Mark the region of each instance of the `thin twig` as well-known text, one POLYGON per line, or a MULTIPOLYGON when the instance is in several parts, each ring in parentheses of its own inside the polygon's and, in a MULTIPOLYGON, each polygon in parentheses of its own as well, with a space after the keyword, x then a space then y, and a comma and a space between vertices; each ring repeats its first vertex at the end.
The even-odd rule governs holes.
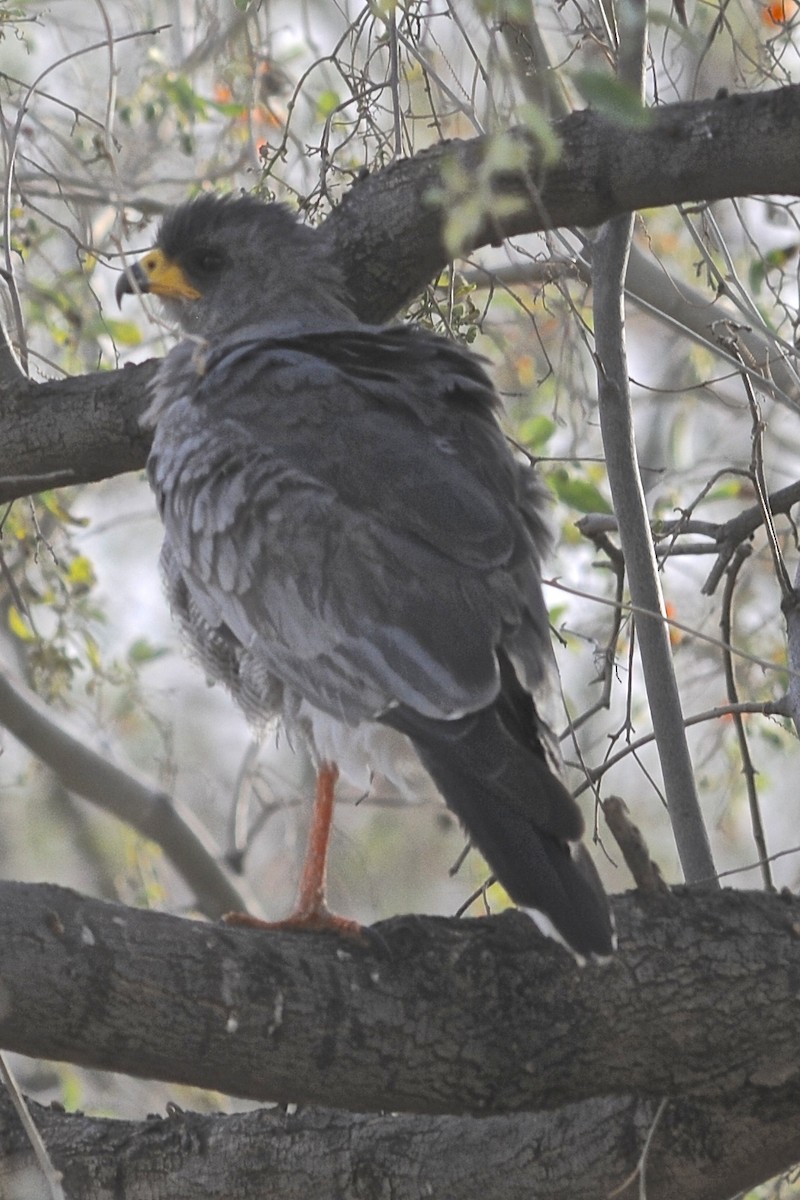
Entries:
MULTIPOLYGON (((759 859, 753 862, 745 864, 741 866, 730 868, 724 871, 718 873, 717 878, 721 880, 728 877, 745 873, 752 870, 761 869, 764 861, 759 859)), ((786 857, 800 854, 800 845, 787 848, 769 855, 767 861, 771 863, 786 857)))
MULTIPOLYGON (((667 628, 672 628, 708 645, 724 649, 726 644, 719 639, 665 614, 633 604, 625 604, 621 606, 623 610, 649 618, 657 619, 667 628)), ((790 677, 800 678, 800 671, 750 653, 732 645, 730 649, 735 656, 771 672, 789 673, 790 677)), ((548 579, 543 581, 546 585, 601 605, 616 607, 617 602, 609 598, 591 594, 584 589, 571 586, 558 579, 548 579)))
MULTIPOLYGON (((771 891, 775 889, 768 863, 768 851, 756 784, 757 772, 753 763, 741 712, 733 712, 732 717, 737 738, 750 811, 753 836, 760 859, 763 863, 762 878, 766 890, 771 891)), ((727 570, 720 619, 720 626, 723 642, 731 645, 733 598, 736 584, 740 570, 750 556, 750 545, 744 545, 739 548, 727 570)), ((730 705, 737 705, 739 701, 732 656, 729 650, 724 650, 723 659, 727 695, 730 705)))
POLYGON ((608 1194, 607 1200, 611 1200, 625 1191, 637 1176, 639 1180, 639 1194, 640 1200, 646 1200, 645 1173, 647 1159, 658 1124, 669 1101, 669 1097, 664 1097, 659 1103, 646 1137, 644 1146, 636 1166, 627 1178, 616 1188, 608 1194))
POLYGON ((398 48, 396 11, 392 8, 387 24, 390 66, 390 88, 392 99, 392 109, 394 140, 394 153, 397 158, 401 157, 403 151, 402 140, 402 122, 400 93, 399 89, 400 81, 399 47, 398 48))
MULTIPOLYGON (((765 426, 760 405, 749 377, 743 370, 742 379, 747 397, 752 419, 751 441, 752 448, 751 463, 751 474, 763 520, 764 527, 783 601, 795 602, 794 589, 785 564, 775 529, 773 515, 769 507, 764 465, 763 440, 765 426)), ((737 346, 734 351, 741 360, 741 352, 737 346)))
MULTIPOLYGON (((684 718, 686 728, 699 724, 728 717, 736 713, 758 715, 768 717, 785 715, 780 703, 742 702, 734 705, 729 704, 716 706, 712 709, 684 718)), ((608 757, 599 765, 588 770, 586 781, 578 787, 574 794, 576 797, 593 785, 607 772, 631 754, 635 754, 655 740, 655 735, 651 732, 626 745, 623 749, 608 757)))
MULTIPOLYGON (((678 535, 695 535, 711 539, 711 546, 692 546, 693 553, 717 553, 719 557, 703 586, 702 592, 706 595, 713 594, 734 552, 741 543, 752 536, 765 521, 765 506, 759 503, 741 511, 724 523, 707 522, 694 519, 686 521, 685 516, 672 520, 651 520, 650 525, 651 535, 657 544, 664 538, 674 539, 678 535)), ((769 493, 766 502, 766 510, 773 515, 780 513, 789 514, 792 508, 800 502, 800 480, 769 493)), ((582 535, 594 540, 598 533, 618 531, 618 519, 612 514, 595 513, 585 516, 575 523, 582 535)), ((671 555, 679 552, 677 546, 670 549, 671 555)))
POLYGON ((111 36, 103 40, 72 51, 49 64, 34 80, 27 90, 20 103, 13 131, 7 138, 7 157, 3 190, 4 212, 5 265, 15 319, 17 323, 22 367, 27 375, 28 359, 20 301, 14 279, 10 237, 11 204, 15 165, 20 133, 30 100, 38 92, 40 82, 53 71, 67 62, 100 49, 110 49, 113 45, 130 40, 155 35, 170 26, 164 25, 113 37, 111 36))
POLYGON ((625 579, 624 558, 620 550, 603 533, 598 533, 590 538, 599 549, 603 549, 609 559, 615 579, 615 602, 612 628, 601 656, 603 665, 600 677, 602 688, 600 697, 590 706, 571 721, 567 732, 572 735, 598 712, 606 710, 610 707, 612 689, 614 681, 617 650, 622 624, 624 585, 625 579))
POLYGON ((46 1180, 52 1200, 65 1200, 64 1192, 61 1183, 63 1175, 54 1167, 40 1133, 31 1115, 24 1098, 15 1080, 2 1055, 0 1053, 0 1079, 7 1089, 10 1098, 32 1147, 38 1165, 46 1180))

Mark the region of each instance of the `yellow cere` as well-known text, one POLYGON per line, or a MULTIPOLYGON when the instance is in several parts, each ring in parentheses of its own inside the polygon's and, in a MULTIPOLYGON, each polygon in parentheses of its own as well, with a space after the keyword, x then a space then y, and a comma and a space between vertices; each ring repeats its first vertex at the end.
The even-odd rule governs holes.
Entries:
POLYGON ((202 294, 189 282, 180 266, 165 256, 162 251, 155 249, 140 260, 139 265, 146 277, 148 291, 156 295, 169 298, 198 299, 202 294))

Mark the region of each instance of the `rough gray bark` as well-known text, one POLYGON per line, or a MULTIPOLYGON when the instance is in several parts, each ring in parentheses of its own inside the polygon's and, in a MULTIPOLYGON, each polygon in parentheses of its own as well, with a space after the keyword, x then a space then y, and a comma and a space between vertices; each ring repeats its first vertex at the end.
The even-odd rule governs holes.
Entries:
MULTIPOLYGON (((800 184, 800 84, 763 93, 668 105, 649 111, 647 124, 627 127, 588 109, 553 123, 563 149, 559 161, 544 171, 537 142, 521 130, 505 135, 511 144, 524 147, 526 169, 494 176, 495 194, 518 199, 519 209, 500 224, 489 214, 465 247, 466 251, 512 236, 558 226, 596 226, 621 213, 689 201, 773 193, 797 194, 800 184)), ((487 153, 488 137, 439 144, 358 183, 328 221, 349 275, 350 287, 365 320, 384 320, 420 291, 449 258, 442 240, 442 210, 428 198, 441 186, 442 165, 454 160, 471 179, 487 153)))
MULTIPOLYGON (((559 226, 599 224, 618 213, 684 201, 770 193, 798 194, 800 183, 800 86, 761 93, 670 105, 654 110, 646 126, 626 128, 592 111, 576 113, 555 124, 564 151, 558 163, 543 172, 536 141, 520 130, 506 135, 511 146, 525 150, 526 170, 504 172, 494 178, 495 194, 518 199, 518 210, 500 225, 489 216, 464 247, 466 251, 508 236, 559 226)), ((13 369, 0 383, 0 502, 49 486, 93 481, 143 466, 149 444, 137 425, 154 366, 145 364, 122 370, 21 387, 13 369)), ((443 143, 359 182, 326 224, 347 270, 349 287, 362 317, 376 321, 387 319, 434 276, 450 258, 442 237, 442 208, 429 202, 432 189, 441 186, 442 164, 454 161, 469 174, 487 154, 487 138, 443 143)))
MULTIPOLYGON (((177 1114, 138 1125, 35 1111, 71 1197, 209 1196, 413 1198, 446 1195, 452 1200, 605 1196, 634 1170, 655 1117, 659 1118, 646 1164, 647 1197, 720 1198, 778 1172, 800 1157, 800 1005, 800 899, 751 893, 616 898, 620 954, 607 968, 577 968, 568 953, 544 939, 518 914, 473 922, 405 917, 379 926, 385 946, 344 949, 336 938, 237 930, 122 908, 44 885, 1 884, 0 889, 0 1047, 213 1087, 239 1095, 361 1109, 361 1116, 316 1109, 221 1118, 177 1114)), ((0 1186, 28 1160, 15 1119, 0 1107, 0 1186)))
MULTIPOLYGON (((420 1200, 425 1197, 468 1200, 592 1200, 613 1195, 628 1200, 641 1196, 638 1161, 653 1129, 643 1169, 647 1200, 724 1200, 768 1176, 779 1162, 788 1165, 798 1157, 797 1088, 786 1087, 764 1096, 759 1088, 745 1088, 731 1104, 675 1099, 662 1109, 653 1101, 608 1098, 570 1107, 554 1122, 550 1114, 523 1114, 510 1117, 420 1117, 400 1115, 354 1115, 313 1108, 289 1114, 282 1109, 229 1116, 213 1116, 175 1111, 137 1123, 96 1119, 32 1106, 35 1119, 70 1197, 79 1200, 288 1200, 420 1200)), ((7 1195, 33 1169, 31 1152, 16 1119, 0 1096, 0 1194, 7 1195)))
POLYGON ((151 438, 140 429, 139 419, 146 406, 148 389, 157 363, 153 361, 124 369, 37 383, 0 382, 0 500, 5 501, 49 488, 95 481, 144 467, 151 438))
POLYGON ((362 1111, 499 1113, 553 1108, 598 1096, 636 1094, 653 1098, 690 1092, 723 1098, 749 1083, 769 1089, 800 1078, 800 899, 739 891, 614 899, 621 951, 608 966, 579 969, 565 950, 537 934, 527 918, 514 912, 490 921, 403 917, 377 926, 384 945, 344 945, 336 936, 245 931, 110 905, 55 886, 1 883, 0 893, 0 973, 3 995, 0 1048, 110 1070, 208 1087, 257 1100, 322 1104, 362 1111))

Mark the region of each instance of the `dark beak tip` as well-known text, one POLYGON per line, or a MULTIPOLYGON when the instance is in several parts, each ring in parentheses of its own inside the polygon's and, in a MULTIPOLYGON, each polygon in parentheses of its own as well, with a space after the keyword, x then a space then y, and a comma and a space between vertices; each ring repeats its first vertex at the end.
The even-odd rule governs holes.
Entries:
POLYGON ((145 293, 149 292, 149 279, 138 263, 134 263, 123 270, 119 276, 115 288, 115 297, 120 308, 123 296, 145 293))
POLYGON ((115 298, 118 306, 121 310, 123 296, 132 292, 131 282, 126 271, 123 271, 116 282, 115 291, 115 298))

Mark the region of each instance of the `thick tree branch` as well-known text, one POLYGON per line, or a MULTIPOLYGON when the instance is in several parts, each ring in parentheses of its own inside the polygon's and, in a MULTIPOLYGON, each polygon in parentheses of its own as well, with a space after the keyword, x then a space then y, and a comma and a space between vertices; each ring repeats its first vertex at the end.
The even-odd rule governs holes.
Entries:
MULTIPOLYGON (((563 150, 559 160, 544 169, 537 140, 519 129, 506 135, 509 147, 522 155, 523 167, 492 173, 493 200, 517 200, 515 211, 498 222, 492 205, 461 249, 465 252, 510 236, 563 226, 594 227, 619 214, 689 201, 709 201, 738 196, 784 193, 794 195, 800 191, 800 85, 760 93, 669 105, 651 110, 647 124, 627 127, 591 110, 577 112, 553 124, 563 150)), ((364 320, 384 320, 417 294, 451 257, 443 237, 443 215, 452 215, 452 206, 474 198, 475 183, 492 141, 482 138, 440 143, 408 160, 400 161, 357 184, 327 222, 348 273, 350 286, 364 320), (435 199, 442 189, 443 165, 456 165, 464 180, 464 194, 453 193, 445 213, 435 199)))
POLYGON ((800 898, 739 892, 617 897, 615 904, 621 951, 609 966, 578 968, 567 951, 540 936, 522 914, 472 921, 404 917, 380 925, 385 953, 327 935, 268 933, 222 927, 93 901, 56 886, 0 883, 0 1049, 205 1087, 253 1099, 321 1104, 360 1111, 485 1114, 551 1108, 609 1094, 648 1097, 693 1093, 721 1101, 748 1084, 769 1090, 800 1079, 800 898))
MULTIPOLYGON (((788 1168, 800 1155, 797 1087, 788 1086, 764 1096, 762 1089, 748 1087, 730 1104, 675 1099, 662 1108, 656 1102, 613 1098, 571 1106, 558 1113, 475 1118, 359 1115, 310 1108, 290 1115, 283 1110, 221 1116, 171 1110, 165 1118, 153 1116, 142 1122, 104 1120, 30 1106, 56 1167, 63 1172, 67 1194, 75 1200, 211 1200, 299 1200, 336 1195, 337 1200, 374 1200, 390 1181, 392 1200, 418 1200, 424 1196, 471 1200, 590 1200, 613 1195, 629 1200, 641 1195, 637 1164, 655 1123, 644 1167, 644 1191, 650 1200, 722 1200, 788 1168)), ((0 1194, 14 1195, 33 1164, 31 1152, 16 1118, 0 1092, 0 1194)))
POLYGON ((11 388, 15 388, 23 385, 26 377, 13 350, 1 320, 0 323, 0 396, 5 391, 11 388))
POLYGON ((0 502, 48 488, 95 481, 144 467, 151 438, 140 429, 139 419, 147 404, 147 394, 157 363, 150 362, 114 371, 97 373, 38 384, 29 381, 0 395, 0 502))
MULTIPOLYGON (((465 922, 413 918, 384 923, 385 956, 326 937, 232 930, 101 903, 52 886, 0 884, 0 1045, 28 1053, 210 1086, 237 1094, 408 1113, 389 1117, 307 1109, 218 1117, 179 1112, 142 1122, 103 1121, 34 1108, 34 1115, 69 1195, 81 1200, 154 1200, 202 1195, 290 1200, 311 1195, 373 1200, 379 1180, 390 1179, 395 1200, 445 1194, 452 1200, 596 1200, 631 1180, 619 1194, 630 1200, 640 1193, 635 1168, 658 1115, 645 1166, 648 1200, 720 1200, 785 1169, 800 1157, 800 1024, 796 984, 800 962, 800 900, 758 894, 674 895, 665 899, 618 898, 616 910, 622 948, 610 967, 579 970, 565 951, 539 937, 521 915, 465 922)), ((8 1104, 0 1100, 0 1194, 30 1166, 30 1149, 8 1104)))
MULTIPOLYGON (((510 160, 521 157, 523 165, 494 172, 488 182, 486 218, 472 229, 462 249, 468 250, 509 236, 559 226, 596 226, 615 214, 685 201, 771 193, 800 192, 800 86, 756 94, 672 105, 654 110, 646 126, 625 127, 593 111, 575 113, 556 124, 563 156, 545 171, 537 141, 520 130, 505 135, 510 160), (499 224, 491 212, 499 200, 514 200, 514 211, 499 224)), ((361 315, 371 321, 385 320, 425 286, 452 255, 444 240, 444 218, 473 196, 475 176, 487 159, 488 138, 443 143, 359 182, 325 225, 347 270, 350 289, 361 315), (442 206, 444 165, 467 181, 463 196, 456 189, 442 206)), ((10 387, 1 398, 0 501, 31 493, 44 476, 47 486, 92 481, 143 466, 148 443, 138 424, 154 365, 148 365, 42 384, 10 387)))

